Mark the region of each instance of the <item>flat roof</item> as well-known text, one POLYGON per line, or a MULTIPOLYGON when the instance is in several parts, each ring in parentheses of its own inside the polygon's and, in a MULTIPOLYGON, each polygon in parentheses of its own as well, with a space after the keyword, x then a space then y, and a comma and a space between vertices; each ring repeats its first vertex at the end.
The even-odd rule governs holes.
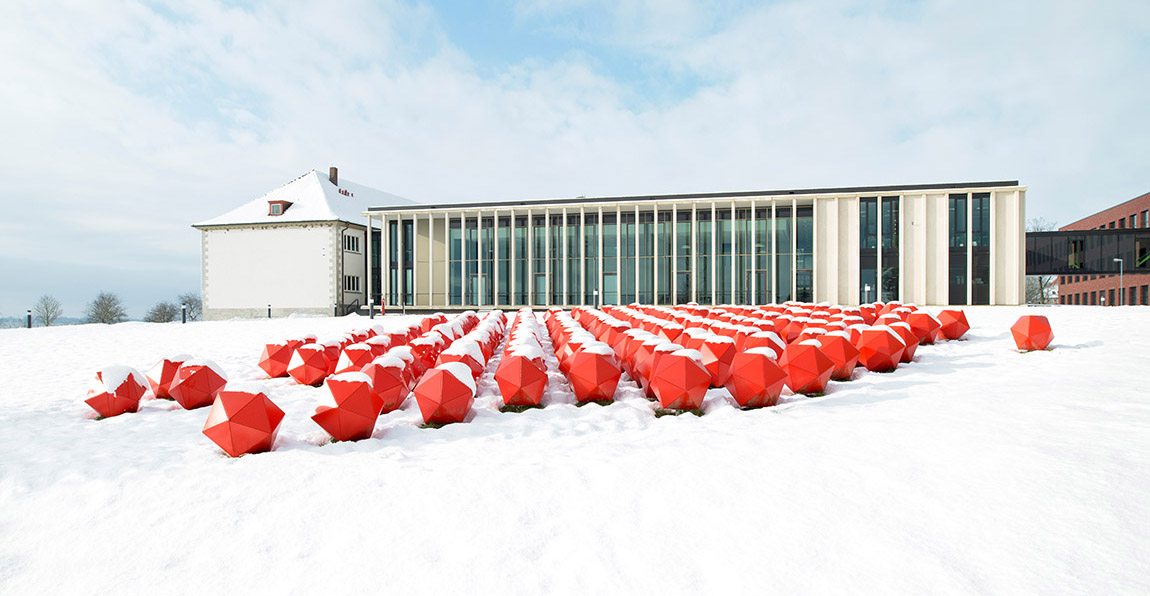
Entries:
POLYGON ((650 195, 558 198, 494 201, 467 203, 451 203, 398 206, 383 206, 369 207, 367 212, 379 212, 482 208, 487 207, 508 207, 565 204, 578 204, 611 202, 630 203, 668 201, 683 201, 730 198, 743 198, 771 196, 857 194, 899 192, 929 190, 942 190, 982 188, 1019 187, 1019 181, 994 181, 849 187, 774 190, 650 195))

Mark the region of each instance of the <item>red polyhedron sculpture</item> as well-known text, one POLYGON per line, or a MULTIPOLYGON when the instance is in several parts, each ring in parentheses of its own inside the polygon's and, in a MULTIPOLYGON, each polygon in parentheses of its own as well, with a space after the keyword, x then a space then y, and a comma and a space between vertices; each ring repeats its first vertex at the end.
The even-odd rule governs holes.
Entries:
POLYGON ((970 328, 963 310, 954 309, 952 310, 944 310, 940 312, 937 318, 941 324, 941 334, 949 340, 956 340, 962 337, 970 328))
POLYGON ((902 322, 897 322, 888 326, 895 331, 903 341, 904 347, 903 353, 900 359, 902 363, 911 363, 919 344, 918 340, 909 324, 902 322))
POLYGON ((548 377, 545 368, 541 368, 527 356, 513 354, 504 354, 494 376, 505 405, 510 406, 535 406, 539 405, 547 385, 548 377))
POLYGON ((317 344, 306 344, 299 347, 292 356, 287 373, 297 382, 304 385, 319 386, 328 373, 328 362, 324 346, 317 344))
POLYGON ((924 311, 915 311, 909 314, 906 321, 911 327, 919 341, 923 345, 931 345, 937 340, 941 333, 941 324, 936 317, 924 311))
POLYGON ((586 347, 576 352, 572 357, 568 379, 576 398, 579 403, 598 401, 613 400, 616 389, 622 373, 616 358, 611 350, 603 344, 598 344, 599 348, 586 347))
POLYGON ((180 366, 186 361, 191 359, 190 356, 182 355, 162 359, 158 362, 146 373, 147 381, 155 398, 160 399, 171 399, 170 389, 180 366))
POLYGON ((878 372, 886 372, 893 371, 897 366, 901 358, 905 346, 895 331, 885 326, 868 328, 862 331, 859 346, 860 356, 859 360, 869 371, 878 372))
POLYGON ((353 441, 369 438, 372 434, 376 421, 382 410, 383 400, 373 392, 370 377, 362 372, 348 372, 335 375, 326 380, 326 384, 335 405, 319 405, 311 418, 337 441, 353 441))
POLYGON ((338 359, 336 367, 336 373, 355 371, 360 371, 376 357, 375 351, 370 345, 363 343, 350 344, 342 350, 338 359))
POLYGON ((1011 333, 1019 351, 1046 350, 1054 338, 1053 332, 1047 317, 1039 315, 1023 315, 1011 326, 1011 333))
POLYGON ((202 432, 231 457, 238 457, 242 455, 269 451, 273 448, 280 425, 285 413, 261 392, 222 391, 214 401, 202 432))
POLYGON ((858 362, 860 354, 858 349, 845 337, 839 334, 844 332, 837 332, 820 336, 818 340, 821 349, 833 362, 835 367, 831 375, 831 380, 842 381, 849 381, 858 362))
POLYGON ((286 376, 292 355, 294 354, 296 346, 289 342, 277 343, 272 343, 266 344, 260 357, 258 365, 269 377, 274 378, 286 376))
POLYGON ((473 405, 476 388, 470 369, 467 365, 457 362, 449 362, 428 370, 413 391, 425 424, 443 424, 463 422, 473 405))
POLYGON ((112 365, 97 371, 84 401, 101 416, 106 418, 137 411, 140 400, 148 389, 148 382, 142 374, 130 367, 118 365, 112 365))
POLYGON ((206 360, 188 360, 180 367, 170 389, 171 397, 183 408, 189 410, 211 405, 217 396, 227 383, 227 378, 223 371, 213 362, 206 360))
POLYGON ((752 349, 735 354, 725 386, 741 408, 752 408, 772 406, 777 404, 786 380, 786 375, 776 362, 771 349, 766 347, 752 349))
POLYGON ((387 413, 398 409, 406 398, 408 391, 408 386, 405 377, 405 368, 402 362, 397 358, 389 358, 385 356, 376 359, 363 368, 362 372, 371 379, 372 390, 383 402, 381 413, 387 413))
POLYGON ((730 366, 736 352, 734 339, 728 337, 716 335, 712 335, 705 338, 697 349, 702 355, 704 365, 712 376, 711 387, 723 387, 729 374, 730 366))
POLYGON ((788 345, 779 361, 779 365, 786 374, 786 384, 794 393, 811 394, 820 394, 824 392, 835 368, 835 363, 816 346, 811 343, 802 342, 788 345))
POLYGON ((712 379, 711 374, 704 365, 696 350, 679 350, 662 356, 651 380, 651 389, 663 408, 670 409, 699 409, 712 379))

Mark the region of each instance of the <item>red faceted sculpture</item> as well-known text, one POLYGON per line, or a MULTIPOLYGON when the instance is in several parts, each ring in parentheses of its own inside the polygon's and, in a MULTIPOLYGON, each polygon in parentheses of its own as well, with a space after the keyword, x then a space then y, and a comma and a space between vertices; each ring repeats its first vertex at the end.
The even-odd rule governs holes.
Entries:
POLYGON ((616 389, 622 373, 613 351, 604 343, 597 342, 586 344, 572 356, 568 379, 578 402, 581 403, 595 401, 613 400, 616 389))
POLYGON ((937 318, 941 324, 941 333, 947 340, 956 340, 961 338, 970 328, 963 310, 952 309, 954 310, 944 310, 940 312, 937 318))
POLYGON ((786 374, 786 384, 794 393, 811 394, 820 394, 824 392, 835 368, 835 363, 815 345, 815 340, 811 340, 788 345, 779 361, 779 365, 786 374))
POLYGON ((539 405, 547 385, 548 377, 545 368, 541 368, 529 356, 513 353, 503 355, 494 376, 505 405, 510 406, 535 406, 539 405))
POLYGON ((153 366, 146 374, 147 380, 154 397, 158 399, 171 399, 170 389, 179 368, 184 362, 192 358, 186 355, 180 355, 162 359, 153 366))
POLYGON ((897 367, 905 347, 901 339, 895 331, 885 326, 877 326, 862 330, 859 345, 860 361, 869 371, 878 372, 887 372, 892 371, 897 367))
POLYGON ((456 362, 464 364, 471 370, 472 378, 477 379, 482 373, 485 367, 486 359, 479 344, 471 336, 458 339, 439 354, 436 366, 451 362, 456 362))
POLYGON ((213 403, 202 432, 231 457, 238 457, 242 455, 269 451, 273 448, 280 424, 284 417, 284 412, 261 392, 235 391, 221 391, 213 403))
POLYGON ((1024 315, 1017 320, 1011 328, 1011 332, 1017 347, 1021 351, 1046 350, 1054 338, 1053 332, 1047 317, 1039 315, 1024 315))
POLYGON ((85 402, 101 416, 106 418, 137 411, 140 400, 148 389, 148 381, 141 373, 130 367, 119 365, 112 365, 97 371, 87 393, 85 402))
POLYGON ((729 374, 730 366, 736 352, 734 338, 712 334, 704 339, 698 350, 702 355, 704 365, 712 376, 711 387, 723 387, 729 374))
POLYGON ((312 343, 299 346, 291 358, 287 373, 297 382, 304 385, 319 386, 328 373, 328 360, 325 354, 324 346, 312 343))
POLYGON ((672 409, 699 409, 712 379, 711 375, 703 363, 702 356, 697 350, 682 349, 662 356, 651 380, 651 389, 663 408, 672 409))
POLYGON ((786 380, 786 375, 776 362, 773 350, 766 347, 749 349, 734 356, 725 386, 740 407, 751 408, 773 406, 777 404, 786 380))
POLYGON ((471 410, 476 392, 476 385, 469 366, 458 362, 448 362, 428 370, 413 391, 425 424, 444 424, 462 422, 471 410))
POLYGON ((274 378, 286 376, 289 365, 297 345, 293 345, 293 342, 276 342, 266 344, 260 357, 258 365, 269 377, 274 378))
POLYGON ((381 413, 387 413, 398 409, 406 398, 408 391, 407 379, 405 379, 405 364, 398 356, 385 355, 375 359, 363 368, 362 372, 370 378, 372 390, 383 402, 381 413))
POLYGON ((181 365, 171 386, 170 391, 171 397, 185 409, 190 410, 211 405, 217 396, 227 383, 227 376, 220 367, 210 360, 188 360, 181 365))
POLYGON ((919 341, 923 345, 931 345, 936 341, 941 333, 941 324, 938 319, 929 313, 924 311, 914 311, 908 315, 906 321, 911 327, 919 341))
POLYGON ((902 322, 899 322, 889 325, 900 337, 904 345, 903 353, 899 362, 908 363, 912 362, 915 353, 919 344, 918 340, 909 324, 902 322))
POLYGON ((845 330, 826 334, 818 338, 819 345, 823 353, 831 359, 835 367, 831 375, 831 380, 842 381, 849 381, 858 362, 861 353, 850 341, 845 330))
POLYGON ((345 372, 333 376, 325 380, 331 399, 317 407, 312 419, 337 441, 351 441, 369 438, 372 434, 376 421, 382 410, 384 400, 372 391, 371 377, 361 372, 345 372))
POLYGON ((376 355, 373 347, 365 343, 358 343, 349 345, 342 350, 336 365, 336 373, 355 371, 359 371, 373 360, 376 355))

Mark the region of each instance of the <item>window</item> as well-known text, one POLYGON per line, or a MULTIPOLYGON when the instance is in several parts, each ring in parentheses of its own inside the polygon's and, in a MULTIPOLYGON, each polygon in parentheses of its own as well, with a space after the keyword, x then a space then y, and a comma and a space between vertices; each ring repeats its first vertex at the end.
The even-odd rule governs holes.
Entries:
POLYGON ((1129 228, 1133 228, 1137 227, 1137 215, 1133 214, 1128 217, 1129 222, 1128 226, 1129 228))
POLYGON ((344 291, 353 292, 360 292, 360 280, 359 276, 351 275, 344 275, 344 291))
POLYGON ((1122 218, 1118 220, 1118 228, 1123 230, 1126 226, 1126 218, 1122 218))
POLYGON ((1144 210, 1142 213, 1142 221, 1143 219, 1142 228, 1146 228, 1150 227, 1150 210, 1144 210))
POLYGON ((1112 221, 1113 222, 1110 222, 1108 226, 1110 229, 1114 229, 1116 225, 1116 222, 1112 221))
POLYGON ((283 214, 292 204, 292 202, 279 200, 268 202, 269 208, 268 214, 271 216, 278 216, 283 214))
POLYGON ((967 224, 967 205, 968 197, 964 194, 951 194, 948 198, 949 261, 948 282, 949 289, 948 296, 948 303, 952 305, 962 305, 967 303, 967 255, 966 250, 967 224))
POLYGON ((345 251, 357 253, 360 252, 360 237, 353 235, 344 235, 343 240, 343 247, 345 251))

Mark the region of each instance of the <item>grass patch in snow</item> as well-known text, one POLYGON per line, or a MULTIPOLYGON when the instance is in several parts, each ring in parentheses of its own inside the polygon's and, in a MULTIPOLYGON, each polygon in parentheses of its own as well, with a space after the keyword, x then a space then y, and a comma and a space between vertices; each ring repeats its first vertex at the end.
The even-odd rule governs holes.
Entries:
POLYGON ((596 404, 605 407, 615 402, 611 399, 606 399, 604 400, 595 400, 579 402, 577 403, 577 407, 581 407, 585 406, 589 404, 596 404))
POLYGON ((419 428, 424 429, 439 429, 451 423, 426 423, 420 425, 419 428))
POLYGON ((687 409, 656 408, 654 411, 657 419, 666 416, 678 416, 684 414, 692 414, 696 416, 701 417, 703 414, 702 410, 697 408, 687 409))
POLYGON ((521 413, 530 409, 543 409, 543 405, 504 405, 499 408, 500 411, 506 413, 521 413))

